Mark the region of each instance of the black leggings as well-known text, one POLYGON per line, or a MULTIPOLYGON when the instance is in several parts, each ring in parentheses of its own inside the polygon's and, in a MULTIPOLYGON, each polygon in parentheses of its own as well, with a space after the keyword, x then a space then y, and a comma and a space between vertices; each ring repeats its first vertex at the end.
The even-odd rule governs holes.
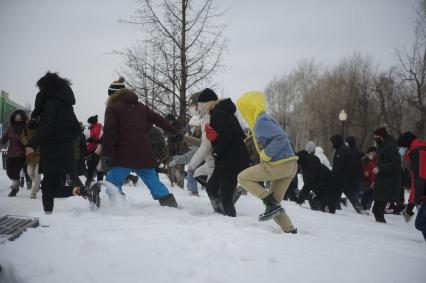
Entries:
POLYGON ((59 174, 51 175, 45 174, 43 180, 41 184, 42 195, 42 199, 44 210, 45 211, 49 212, 53 211, 54 202, 54 198, 65 198, 73 196, 73 186, 65 186, 64 179, 64 175, 59 174))
POLYGON ((236 217, 236 212, 235 207, 233 201, 233 197, 237 183, 237 175, 228 173, 222 169, 215 168, 212 175, 207 184, 206 190, 210 198, 220 199, 225 215, 227 216, 236 217))
POLYGON ((24 157, 17 157, 15 158, 7 158, 6 164, 6 168, 8 177, 12 180, 20 180, 20 175, 21 169, 25 166, 25 162, 26 158, 24 157))

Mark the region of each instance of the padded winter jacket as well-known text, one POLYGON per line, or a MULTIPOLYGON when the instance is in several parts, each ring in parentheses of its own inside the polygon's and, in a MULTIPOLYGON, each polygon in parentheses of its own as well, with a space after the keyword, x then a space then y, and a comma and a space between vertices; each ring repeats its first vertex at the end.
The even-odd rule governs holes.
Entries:
POLYGON ((64 174, 72 172, 74 163, 74 145, 75 139, 81 134, 81 127, 75 115, 73 107, 75 103, 75 98, 72 89, 64 83, 63 84, 51 82, 52 86, 41 91, 37 94, 34 112, 40 113, 40 121, 37 130, 26 146, 35 149, 40 146, 40 172, 44 174, 64 174))
POLYGON ((281 127, 272 116, 266 114, 266 98, 263 93, 255 91, 246 93, 237 100, 237 106, 244 119, 245 119, 254 135, 254 142, 262 161, 279 164, 291 160, 297 160, 289 139, 287 135, 281 127))
POLYGON ((201 139, 201 143, 194 155, 189 163, 189 167, 196 169, 194 173, 195 177, 203 175, 207 175, 209 180, 213 172, 215 165, 214 157, 212 155, 213 150, 211 142, 207 139, 206 134, 205 126, 210 123, 210 115, 208 114, 201 117, 201 132, 202 130, 201 139), (200 168, 203 161, 206 162, 200 168))
POLYGON ((401 158, 395 140, 391 136, 387 136, 384 140, 383 144, 379 145, 377 152, 378 159, 377 166, 379 171, 376 177, 374 200, 379 201, 385 201, 389 202, 398 200, 402 189, 401 174, 401 158))
POLYGON ((411 144, 409 149, 405 152, 404 158, 410 170, 411 180, 411 186, 409 200, 409 204, 418 204, 425 200, 426 200, 426 141, 415 139, 411 144))
POLYGON ((111 165, 137 169, 144 168, 153 168, 155 164, 155 159, 150 140, 150 131, 153 124, 172 134, 176 134, 177 130, 165 119, 158 114, 154 112, 142 103, 138 101, 137 95, 132 91, 128 89, 121 89, 110 96, 105 114, 105 118, 103 138, 103 150, 102 155, 111 158, 111 165))

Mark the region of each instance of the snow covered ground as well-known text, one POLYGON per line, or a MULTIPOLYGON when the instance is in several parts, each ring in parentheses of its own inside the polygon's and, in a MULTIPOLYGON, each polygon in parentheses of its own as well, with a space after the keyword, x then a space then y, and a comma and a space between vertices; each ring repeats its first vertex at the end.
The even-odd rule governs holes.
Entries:
POLYGON ((301 207, 291 202, 283 203, 299 232, 296 236, 283 234, 273 221, 259 223, 256 216, 263 210, 261 202, 251 196, 243 196, 236 205, 238 218, 214 215, 205 192, 201 190, 201 197, 197 198, 178 188, 171 189, 180 205, 179 209, 160 207, 141 182, 137 187, 124 187, 128 200, 112 203, 102 194, 102 208, 96 212, 90 211, 88 202, 80 197, 55 200, 54 215, 43 215, 40 195, 37 200, 29 200, 29 191, 21 189, 16 198, 7 198, 9 183, 4 171, 0 171, 0 215, 11 214, 39 217, 42 227, 30 229, 14 241, 0 244, 1 283, 12 282, 38 283, 93 282, 161 282, 210 282, 214 283, 227 282, 396 282, 426 282, 426 247, 421 234, 414 227, 413 223, 405 223, 401 216, 386 215, 388 224, 375 223, 373 217, 358 215, 348 208, 333 215, 312 211, 305 204, 301 207))

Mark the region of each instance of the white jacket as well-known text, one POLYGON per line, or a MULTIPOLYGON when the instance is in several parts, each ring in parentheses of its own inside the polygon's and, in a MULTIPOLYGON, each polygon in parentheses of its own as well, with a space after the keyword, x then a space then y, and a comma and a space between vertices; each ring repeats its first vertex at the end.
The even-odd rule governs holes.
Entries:
POLYGON ((194 173, 194 177, 202 175, 207 175, 209 179, 213 172, 215 165, 214 158, 212 155, 213 150, 211 142, 207 138, 205 128, 206 124, 210 123, 210 115, 208 114, 201 118, 201 129, 202 133, 201 138, 201 143, 188 165, 191 168, 197 168, 194 173), (201 167, 200 165, 204 161, 206 162, 201 167))
POLYGON ((320 160, 320 162, 331 170, 331 166, 329 161, 327 157, 324 153, 323 149, 320 147, 316 147, 315 150, 315 156, 317 156, 320 160))

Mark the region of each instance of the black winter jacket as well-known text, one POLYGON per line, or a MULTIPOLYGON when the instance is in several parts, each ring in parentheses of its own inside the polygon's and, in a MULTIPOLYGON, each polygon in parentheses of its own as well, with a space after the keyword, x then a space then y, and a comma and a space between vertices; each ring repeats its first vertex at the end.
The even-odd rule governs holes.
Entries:
POLYGON ((335 204, 339 193, 339 186, 336 179, 331 170, 321 163, 317 157, 310 155, 307 151, 302 151, 297 154, 298 158, 298 163, 302 169, 303 178, 304 184, 302 189, 299 194, 297 203, 303 203, 308 197, 310 191, 314 192, 322 203, 329 204, 335 204))
POLYGON ((334 175, 337 179, 341 191, 349 189, 353 187, 354 177, 354 171, 355 173, 354 167, 354 163, 353 156, 350 150, 344 143, 343 139, 340 135, 336 135, 331 138, 332 145, 336 150, 333 158, 333 162, 332 171, 334 175))
POLYGON ((387 201, 389 202, 398 200, 402 188, 401 175, 401 158, 395 140, 391 136, 387 136, 384 140, 382 144, 378 146, 377 155, 378 153, 378 161, 377 166, 379 171, 376 177, 374 196, 374 201, 387 201))
POLYGON ((211 110, 210 124, 218 132, 218 137, 212 144, 214 149, 213 154, 215 161, 215 168, 224 169, 228 172, 233 174, 237 174, 248 167, 250 164, 249 154, 246 146, 244 142, 245 135, 235 115, 236 107, 230 98, 222 100, 211 110))
POLYGON ((75 98, 72 90, 67 84, 53 83, 51 87, 42 90, 37 94, 36 101, 36 109, 34 110, 40 117, 39 125, 35 134, 26 145, 34 149, 40 146, 40 172, 46 174, 64 174, 72 172, 74 159, 74 143, 76 139, 80 134, 81 128, 73 109, 75 102, 75 98))

